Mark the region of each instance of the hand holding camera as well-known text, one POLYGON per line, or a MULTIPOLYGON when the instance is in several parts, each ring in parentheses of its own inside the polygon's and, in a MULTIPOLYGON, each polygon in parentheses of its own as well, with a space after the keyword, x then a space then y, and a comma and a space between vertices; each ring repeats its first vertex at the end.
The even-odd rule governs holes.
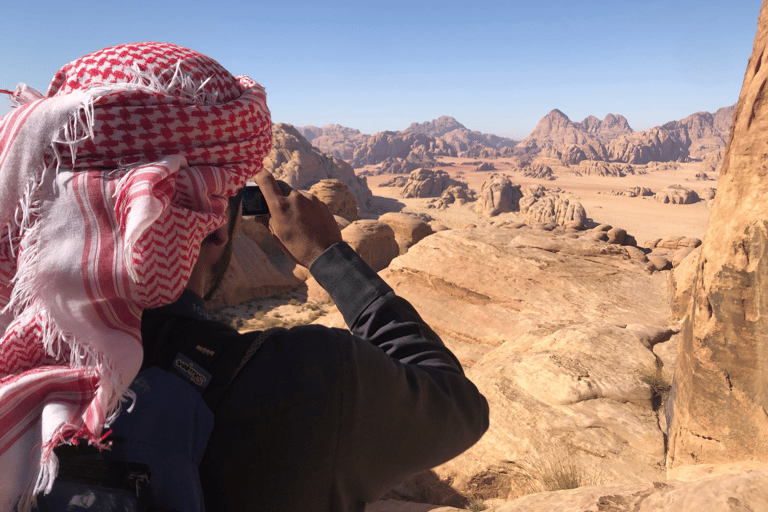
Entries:
MULTIPOLYGON (((342 241, 341 233, 337 223, 327 206, 316 197, 310 194, 292 189, 287 184, 278 182, 267 170, 261 170, 255 177, 255 181, 259 188, 268 213, 261 215, 262 222, 268 227, 285 253, 296 263, 308 268, 323 251, 332 245, 342 241)), ((249 211, 255 211, 259 199, 254 198, 253 208, 249 207, 249 211)), ((244 216, 245 212, 245 195, 244 197, 244 216)), ((263 211, 263 207, 258 209, 263 211)))

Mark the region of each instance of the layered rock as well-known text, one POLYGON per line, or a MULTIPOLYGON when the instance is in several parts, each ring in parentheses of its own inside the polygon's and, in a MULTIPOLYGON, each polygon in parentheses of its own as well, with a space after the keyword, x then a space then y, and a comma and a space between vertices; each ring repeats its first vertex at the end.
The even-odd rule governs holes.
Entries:
POLYGON ((342 126, 337 124, 330 124, 319 128, 314 126, 307 126, 296 128, 305 138, 322 152, 342 160, 348 161, 352 159, 355 149, 364 143, 371 136, 366 134, 362 134, 359 130, 342 126))
POLYGON ((438 197, 448 188, 452 186, 461 186, 465 187, 467 185, 454 179, 446 172, 441 170, 432 170, 420 168, 412 172, 407 181, 401 194, 405 198, 423 198, 438 197))
POLYGON ((671 185, 654 194, 654 198, 658 201, 663 203, 680 204, 691 204, 699 201, 699 197, 697 193, 691 189, 678 185, 671 185))
POLYGON ((672 470, 687 465, 741 461, 768 461, 768 373, 765 368, 768 351, 768 303, 764 296, 768 287, 768 223, 765 212, 768 196, 764 163, 768 157, 768 148, 764 143, 768 129, 768 105, 764 100, 768 71, 763 59, 768 45, 768 5, 762 4, 757 34, 733 120, 733 128, 721 169, 721 175, 697 265, 693 295, 682 334, 674 395, 667 466, 672 470))
POLYGON ((688 146, 689 142, 684 135, 678 132, 664 130, 658 126, 649 130, 622 136, 611 141, 608 145, 607 151, 610 159, 616 161, 633 164, 646 164, 652 161, 687 161, 689 157, 688 146))
POLYGON ((674 330, 667 327, 668 311, 664 276, 649 273, 644 265, 634 263, 625 247, 586 240, 540 235, 530 229, 479 228, 438 232, 420 241, 382 272, 385 279, 409 301, 469 368, 468 374, 490 401, 493 420, 489 433, 468 452, 434 471, 467 496, 484 489, 484 497, 512 498, 520 493, 515 478, 546 446, 575 451, 586 463, 603 467, 608 481, 637 482, 663 478, 664 440, 653 403, 653 393, 638 373, 647 366, 657 367, 653 346, 667 339, 674 330), (647 326, 646 332, 629 324, 647 326))
POLYGON ((480 213, 489 217, 495 216, 501 213, 517 211, 520 209, 519 202, 522 197, 520 185, 513 184, 509 177, 504 174, 492 174, 481 186, 478 203, 475 209, 480 213))
POLYGON ((276 178, 283 180, 290 184, 293 188, 306 190, 319 181, 325 179, 336 179, 345 183, 349 190, 354 196, 358 206, 364 209, 371 207, 372 194, 364 177, 356 176, 353 168, 347 163, 337 158, 320 152, 307 141, 296 128, 288 124, 280 123, 273 125, 273 145, 271 151, 264 160, 264 168, 273 173, 276 178))
POLYGON ((340 180, 332 179, 324 179, 313 185, 308 191, 317 197, 328 206, 332 214, 337 215, 351 222, 360 219, 357 204, 354 197, 349 190, 345 183, 340 180))
POLYGON ((390 158, 398 158, 413 162, 417 162, 433 160, 437 156, 457 156, 456 150, 443 140, 420 133, 386 131, 375 134, 355 149, 354 154, 350 162, 355 167, 378 164, 390 158))

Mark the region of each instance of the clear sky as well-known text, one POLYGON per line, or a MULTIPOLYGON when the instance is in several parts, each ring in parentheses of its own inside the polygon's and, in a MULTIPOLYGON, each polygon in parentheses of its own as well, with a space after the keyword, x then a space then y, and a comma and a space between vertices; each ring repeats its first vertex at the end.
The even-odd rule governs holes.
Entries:
MULTIPOLYGON (((44 92, 55 71, 65 63, 97 49, 121 43, 149 40, 165 41, 189 47, 215 58, 234 74, 247 74, 266 87, 273 120, 299 126, 338 123, 370 134, 385 130, 402 130, 410 124, 449 114, 470 129, 516 138, 527 136, 541 117, 556 107, 576 122, 592 114, 601 119, 608 113, 625 115, 634 130, 644 130, 698 111, 712 111, 736 103, 757 27, 761 0, 592 0, 350 1, 217 0, 212 2, 135 0, 130 2, 29 0, 5 2, 0 14, 0 88, 12 89, 21 81, 44 92)), ((10 111, 9 102, 0 97, 0 115, 10 111)))

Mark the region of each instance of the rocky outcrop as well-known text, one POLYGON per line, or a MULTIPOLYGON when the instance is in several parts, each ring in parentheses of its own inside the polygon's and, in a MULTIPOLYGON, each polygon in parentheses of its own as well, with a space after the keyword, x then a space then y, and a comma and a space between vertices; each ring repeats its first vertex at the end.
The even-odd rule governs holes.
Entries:
POLYGON ((318 148, 321 152, 329 154, 339 159, 347 161, 351 160, 355 149, 364 143, 371 135, 362 134, 359 130, 342 126, 337 124, 330 124, 319 128, 314 126, 297 127, 297 131, 303 135, 312 145, 318 148))
POLYGON ((470 451, 434 470, 436 474, 468 497, 478 493, 484 498, 511 499, 523 492, 516 484, 540 453, 571 453, 587 467, 602 467, 607 482, 647 482, 663 478, 664 440, 650 387, 642 381, 641 372, 646 367, 656 368, 657 362, 653 347, 667 340, 675 330, 667 327, 668 309, 664 275, 649 273, 645 266, 632 260, 625 246, 543 234, 524 228, 482 228, 442 231, 420 241, 382 272, 383 277, 414 306, 462 361, 472 379, 489 400, 493 419, 490 431, 470 451))
POLYGON ((429 205, 431 207, 443 209, 453 204, 464 204, 468 202, 473 202, 477 200, 475 191, 465 186, 452 185, 445 189, 438 199, 429 205))
POLYGON ((628 174, 634 174, 634 168, 630 165, 618 163, 612 163, 601 161, 585 160, 580 162, 577 166, 573 167, 574 172, 578 175, 594 175, 601 176, 622 177, 628 174))
POLYGON ((317 197, 328 206, 332 214, 337 215, 349 221, 354 221, 359 219, 358 208, 355 199, 344 182, 334 179, 326 179, 320 181, 312 186, 308 191, 317 197))
POLYGON ((519 203, 520 212, 524 214, 527 225, 549 223, 576 229, 583 229, 586 225, 587 219, 586 212, 580 202, 567 198, 562 198, 556 193, 548 191, 542 187, 527 187, 522 190, 523 196, 519 203))
POLYGON ((649 130, 622 136, 610 142, 607 148, 610 160, 633 164, 646 164, 652 161, 687 161, 689 157, 688 146, 689 142, 684 135, 678 132, 664 130, 658 126, 649 130))
POLYGON ((756 38, 733 119, 733 128, 722 165, 721 174, 697 265, 695 283, 680 342, 679 360, 673 390, 670 437, 667 464, 671 471, 683 466, 741 461, 768 461, 768 374, 765 370, 765 355, 768 351, 768 312, 765 294, 768 289, 768 225, 765 212, 768 196, 764 163, 768 157, 768 148, 764 143, 768 129, 768 105, 764 100, 768 71, 764 59, 768 45, 768 4, 763 3, 756 38))
POLYGON ((625 117, 621 115, 615 115, 608 113, 602 121, 591 115, 586 118, 580 123, 574 123, 575 127, 593 136, 602 143, 606 143, 620 136, 634 133, 625 117))
POLYGON ((691 204, 699 201, 700 199, 698 195, 695 191, 679 185, 670 185, 655 194, 654 198, 658 201, 663 203, 680 204, 691 204))
POLYGON ((504 174, 494 174, 482 184, 476 209, 480 213, 491 218, 501 213, 517 211, 520 209, 519 202, 522 197, 520 185, 513 184, 509 177, 504 174))
POLYGON ((257 297, 264 297, 292 290, 300 286, 303 280, 293 274, 294 265, 273 242, 268 230, 252 219, 244 219, 244 229, 234 238, 232 258, 221 285, 206 304, 210 308, 225 306, 232 306, 257 297))
POLYGON ((264 168, 273 173, 277 178, 285 181, 294 188, 306 190, 319 181, 325 179, 336 179, 345 183, 349 190, 355 198, 357 205, 365 210, 371 206, 372 195, 365 178, 356 176, 353 168, 347 163, 337 158, 320 152, 307 141, 296 128, 288 124, 280 123, 272 125, 273 145, 271 151, 264 160, 264 168))
POLYGON ((456 150, 443 140, 420 133, 386 131, 378 133, 367 139, 363 145, 357 147, 350 162, 355 167, 378 164, 390 158, 398 158, 413 162, 417 162, 433 160, 437 156, 457 156, 456 150))
POLYGON ((555 180, 556 178, 551 167, 541 162, 531 162, 530 164, 524 167, 524 176, 529 178, 551 180, 555 180))
POLYGON ((422 198, 439 197, 449 186, 461 186, 465 187, 467 185, 454 179, 446 172, 441 170, 432 170, 420 168, 412 172, 407 181, 401 194, 405 198, 422 198))
POLYGON ((511 139, 490 134, 486 134, 476 131, 470 130, 450 116, 442 116, 434 120, 421 123, 413 123, 403 132, 419 133, 440 139, 455 149, 457 156, 491 158, 500 156, 513 147, 517 142, 511 139))

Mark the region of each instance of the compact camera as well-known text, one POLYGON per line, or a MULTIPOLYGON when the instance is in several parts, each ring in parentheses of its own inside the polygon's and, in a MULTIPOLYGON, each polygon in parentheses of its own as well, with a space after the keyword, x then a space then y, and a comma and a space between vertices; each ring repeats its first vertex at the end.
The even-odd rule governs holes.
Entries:
MULTIPOLYGON (((242 216, 264 216, 269 215, 269 211, 267 203, 259 186, 251 182, 247 182, 243 189, 242 206, 242 216)), ((277 180, 283 194, 286 196, 291 192, 291 187, 285 181, 277 180)))

